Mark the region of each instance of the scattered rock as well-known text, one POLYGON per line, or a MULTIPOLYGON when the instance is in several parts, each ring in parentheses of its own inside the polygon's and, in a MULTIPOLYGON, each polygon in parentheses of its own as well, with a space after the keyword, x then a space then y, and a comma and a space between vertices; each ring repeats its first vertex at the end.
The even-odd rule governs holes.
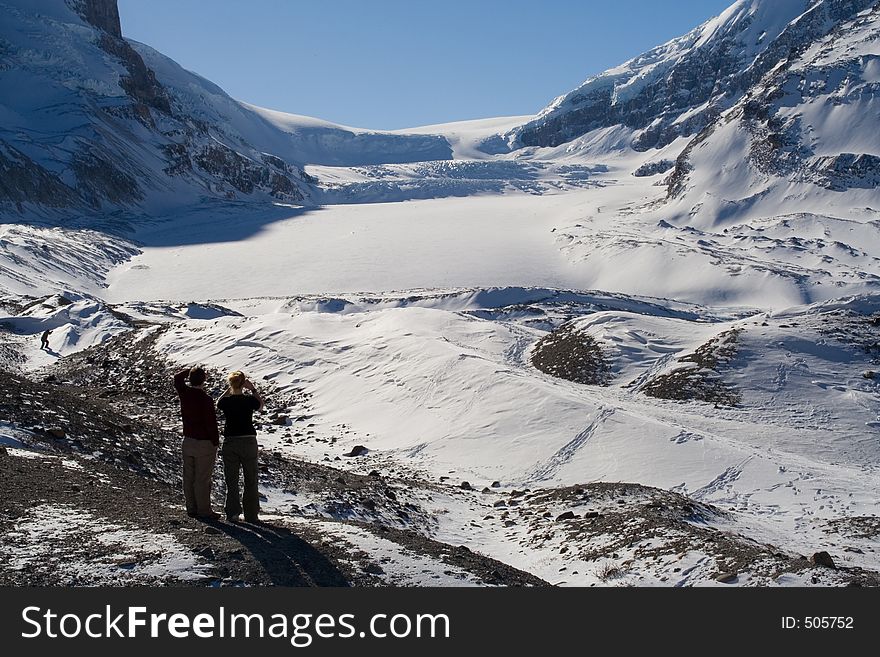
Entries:
POLYGON ((369 450, 365 447, 361 445, 356 445, 347 453, 342 456, 355 457, 361 456, 367 454, 369 450))
POLYGON ((836 566, 832 557, 827 551, 820 551, 812 555, 809 560, 810 564, 814 566, 818 566, 836 569, 836 566))
POLYGON ((384 569, 378 564, 374 562, 370 562, 363 566, 363 571, 369 574, 380 575, 385 573, 384 569))
POLYGON ((373 477, 379 477, 381 476, 379 472, 377 470, 374 470, 370 471, 368 476, 373 477))
POLYGON ((721 583, 731 583, 737 579, 737 574, 733 572, 724 572, 715 576, 715 580, 721 583))
POLYGON ((492 488, 499 488, 501 485, 500 481, 493 481, 491 485, 492 488))
POLYGON ((67 436, 65 430, 59 427, 46 428, 45 433, 57 439, 63 439, 67 436))
POLYGON ((503 500, 497 500, 493 505, 493 507, 503 507, 507 506, 506 502, 503 500))
POLYGON ((863 372, 863 378, 867 379, 872 380, 876 378, 876 372, 871 370, 867 370, 863 372))
POLYGON ((8 456, 8 451, 6 447, 1 445, 0 446, 0 456, 8 456))
POLYGON ((573 511, 567 511, 557 516, 556 521, 560 521, 577 518, 573 511))
POLYGON ((592 518, 596 518, 600 517, 600 516, 599 512, 595 511, 589 511, 584 514, 584 518, 588 518, 588 519, 592 518))
POLYGON ((462 481, 460 485, 460 488, 464 490, 473 490, 473 489, 470 483, 466 481, 462 481))

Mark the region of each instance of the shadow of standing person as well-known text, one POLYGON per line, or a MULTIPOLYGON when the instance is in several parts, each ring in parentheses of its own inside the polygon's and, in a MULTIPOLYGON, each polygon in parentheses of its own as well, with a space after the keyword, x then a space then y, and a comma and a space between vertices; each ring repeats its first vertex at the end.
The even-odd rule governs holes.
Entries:
POLYGON ((347 587, 351 585, 347 577, 320 551, 285 527, 263 523, 255 524, 234 524, 216 523, 215 527, 242 544, 260 564, 271 583, 276 586, 347 587))

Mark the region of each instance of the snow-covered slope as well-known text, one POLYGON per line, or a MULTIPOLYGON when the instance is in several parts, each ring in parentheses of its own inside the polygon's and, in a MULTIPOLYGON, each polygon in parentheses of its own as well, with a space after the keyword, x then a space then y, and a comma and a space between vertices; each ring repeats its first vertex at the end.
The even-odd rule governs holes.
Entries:
POLYGON ((196 74, 184 69, 172 60, 146 45, 131 41, 133 48, 141 55, 181 112, 227 135, 241 139, 262 151, 271 153, 287 161, 305 164, 348 166, 450 159, 451 147, 444 138, 436 134, 418 135, 403 133, 398 134, 343 126, 318 119, 261 108, 232 98, 216 85, 196 74))
MULTIPOLYGON (((27 338, 23 368, 67 380, 74 376, 140 390, 151 362, 202 363, 214 374, 241 367, 270 395, 273 415, 260 418, 263 459, 332 464, 350 477, 382 472, 380 483, 400 482, 391 496, 405 514, 364 505, 362 491, 343 503, 329 482, 282 487, 263 477, 264 509, 283 522, 314 518, 403 528, 450 545, 461 545, 547 580, 579 584, 707 584, 727 568, 740 573, 737 584, 806 584, 804 555, 827 549, 846 573, 877 570, 878 448, 874 435, 880 423, 876 368, 880 330, 880 300, 874 295, 754 314, 611 295, 510 288, 407 295, 271 298, 228 301, 228 308, 129 303, 112 309, 84 298, 62 307, 51 298, 2 319, 17 338, 27 338), (610 373, 604 385, 581 385, 541 371, 534 364, 547 336, 571 331, 595 344, 610 373), (66 353, 66 359, 36 349, 37 332, 49 324, 57 326, 51 346, 66 353), (726 541, 743 542, 761 549, 731 557, 726 541), (651 507, 682 515, 649 520, 651 507), (357 445, 367 449, 360 457, 344 458, 357 445), (572 511, 570 532, 557 517, 572 511), (784 563, 766 564, 774 553, 784 563)), ((407 553, 356 531, 363 550, 372 545, 395 562, 407 553)), ((6 434, 34 439, 26 429, 12 427, 6 434)), ((329 523, 320 530, 334 536, 343 530, 329 523)), ((71 440, 90 440, 68 427, 71 440)), ((837 573, 813 582, 836 583, 837 573)), ((555 358, 572 359, 564 345, 555 358)))

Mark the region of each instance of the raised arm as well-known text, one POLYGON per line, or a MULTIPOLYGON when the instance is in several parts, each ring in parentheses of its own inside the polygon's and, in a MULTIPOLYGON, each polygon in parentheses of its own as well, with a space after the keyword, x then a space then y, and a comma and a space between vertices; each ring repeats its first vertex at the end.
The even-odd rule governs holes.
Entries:
POLYGON ((174 386, 178 393, 181 393, 186 390, 186 380, 190 372, 190 368, 186 368, 174 375, 174 386))
POLYGON ((262 410, 264 403, 262 398, 253 383, 247 378, 243 384, 243 388, 248 389, 252 394, 258 402, 258 406, 257 411, 262 410))

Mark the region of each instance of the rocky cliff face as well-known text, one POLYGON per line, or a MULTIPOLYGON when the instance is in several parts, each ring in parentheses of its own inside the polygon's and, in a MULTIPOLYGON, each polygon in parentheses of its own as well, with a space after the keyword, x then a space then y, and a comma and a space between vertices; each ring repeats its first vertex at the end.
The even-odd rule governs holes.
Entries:
POLYGON ((118 8, 116 0, 73 0, 73 6, 86 21, 96 27, 106 32, 111 36, 121 39, 122 35, 118 8))

